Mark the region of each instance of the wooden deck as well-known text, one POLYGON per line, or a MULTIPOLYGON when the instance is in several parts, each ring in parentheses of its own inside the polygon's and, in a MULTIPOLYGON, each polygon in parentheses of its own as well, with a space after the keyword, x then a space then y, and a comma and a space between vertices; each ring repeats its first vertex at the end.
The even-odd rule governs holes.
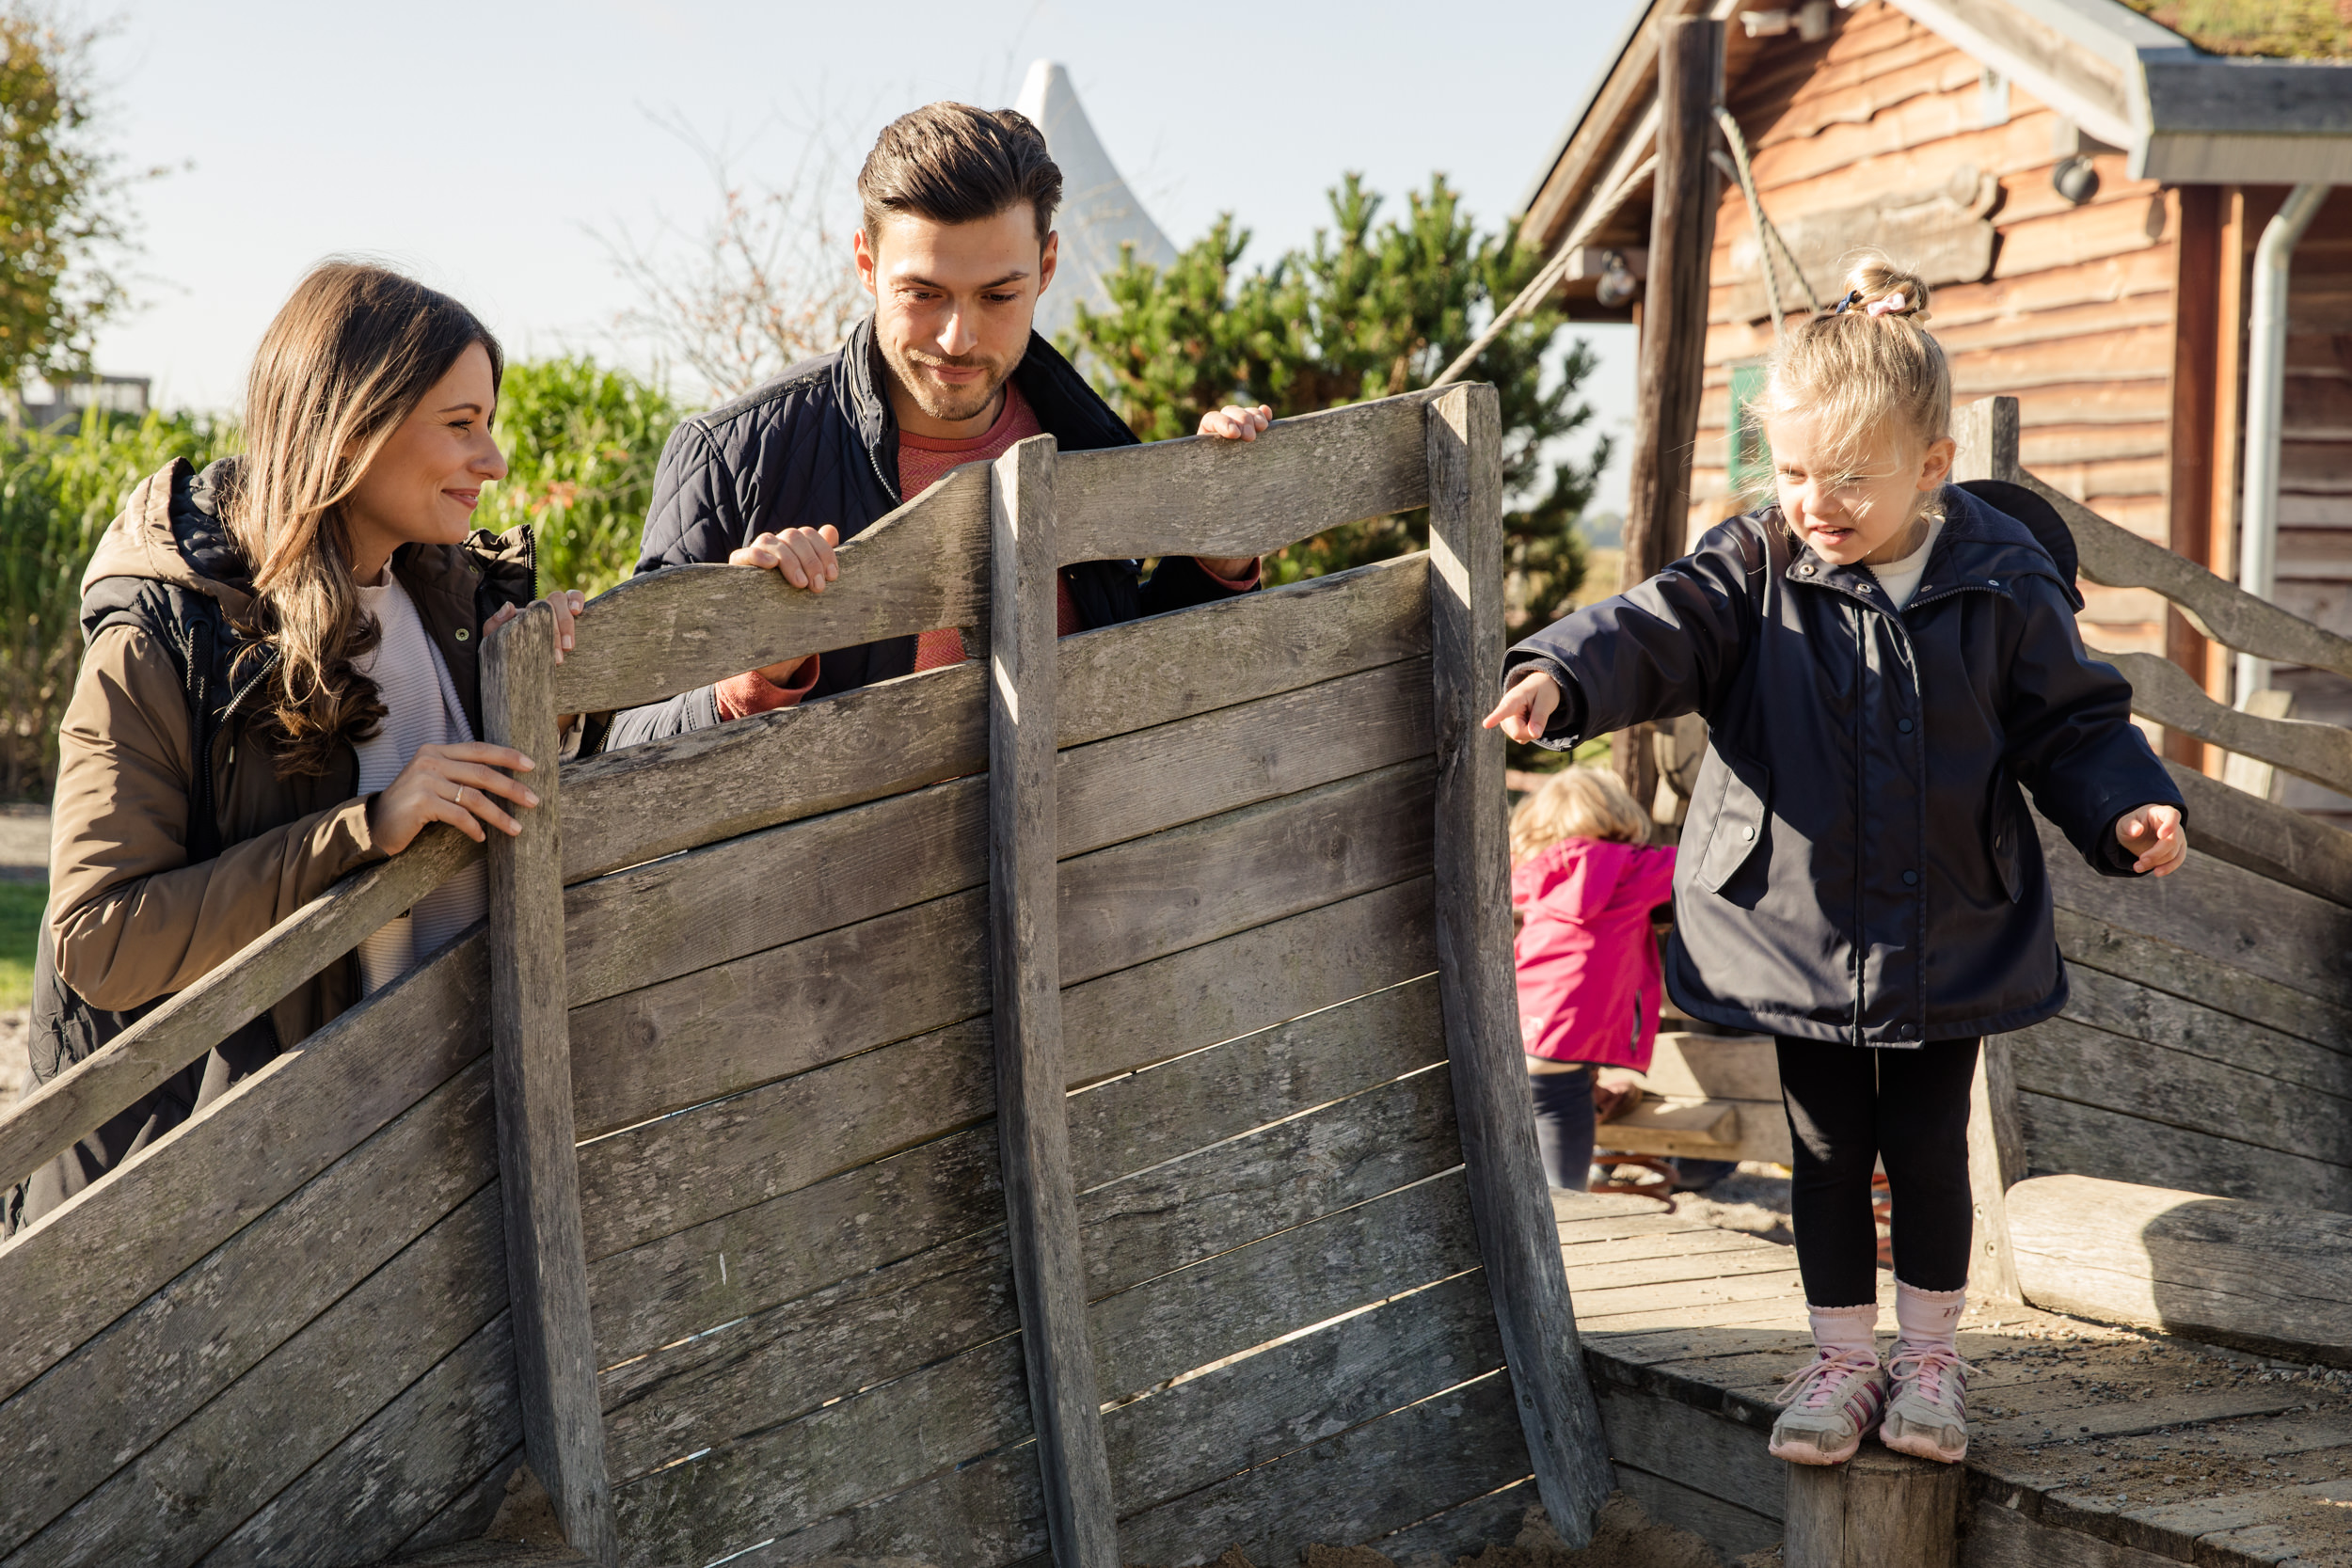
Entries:
MULTIPOLYGON (((1973 1308, 1962 1323, 1961 1352, 1976 1367, 1963 1561, 1973 1568, 2157 1568, 2168 1563, 2352 1568, 2352 1375, 1998 1304, 1973 1308)), ((1655 1515, 1704 1535, 1731 1557, 1780 1540, 1786 1468, 1765 1452, 1779 1382, 1810 1348, 1793 1249, 1678 1217, 1645 1198, 1554 1195, 1565 1265, 1622 1486, 1655 1515)), ((1892 1277, 1883 1275, 1883 1333, 1892 1333, 1892 1277)))

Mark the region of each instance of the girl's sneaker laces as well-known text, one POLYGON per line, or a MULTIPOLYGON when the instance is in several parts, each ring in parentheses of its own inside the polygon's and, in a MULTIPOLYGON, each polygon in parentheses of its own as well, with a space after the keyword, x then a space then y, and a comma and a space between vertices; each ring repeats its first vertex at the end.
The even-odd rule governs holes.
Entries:
POLYGON ((1960 1463, 1967 1451, 1965 1377, 1973 1369, 1953 1350, 1941 1344, 1919 1347, 1900 1343, 1887 1364, 1893 1382, 1893 1400, 1885 1414, 1881 1437, 1887 1449, 1946 1463, 1960 1463))
POLYGON ((1841 1464, 1854 1456, 1862 1438, 1880 1424, 1887 1394, 1876 1354, 1860 1349, 1838 1352, 1825 1350, 1778 1395, 1778 1402, 1791 1407, 1776 1420, 1769 1447, 1772 1456, 1793 1463, 1822 1465, 1841 1464))

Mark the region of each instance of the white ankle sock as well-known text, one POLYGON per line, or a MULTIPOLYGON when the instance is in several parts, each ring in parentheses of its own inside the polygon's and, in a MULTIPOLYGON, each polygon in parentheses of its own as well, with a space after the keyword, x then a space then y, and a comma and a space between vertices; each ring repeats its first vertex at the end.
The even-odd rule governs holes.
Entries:
POLYGON ((1957 1326, 1965 1306, 1965 1289, 1945 1291, 1926 1291, 1897 1280, 1896 1313, 1899 1343, 1919 1348, 1934 1345, 1956 1350, 1957 1326))
POLYGON ((1810 1326, 1818 1347, 1834 1354, 1848 1351, 1856 1351, 1876 1355, 1874 1337, 1879 1311, 1876 1302, 1855 1307, 1823 1307, 1807 1305, 1810 1326))

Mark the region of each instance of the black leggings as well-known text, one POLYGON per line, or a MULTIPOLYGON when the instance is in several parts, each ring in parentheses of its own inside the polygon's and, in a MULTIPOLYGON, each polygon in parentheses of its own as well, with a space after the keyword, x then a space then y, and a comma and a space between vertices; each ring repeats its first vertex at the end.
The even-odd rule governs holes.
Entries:
POLYGON ((1592 1071, 1588 1066, 1568 1072, 1529 1073, 1539 1148, 1549 1187, 1579 1192, 1587 1190, 1595 1140, 1595 1117, 1592 1071))
POLYGON ((1892 1202, 1892 1243, 1898 1277, 1917 1289, 1940 1291, 1964 1288, 1968 1271, 1972 1213, 1967 1155, 1970 1093, 1979 1040, 1973 1038, 1931 1041, 1917 1049, 1883 1049, 1778 1037, 1778 1065, 1793 1148, 1792 1217, 1801 1273, 1809 1305, 1826 1307, 1858 1306, 1877 1300, 1876 1237, 1870 1193, 1874 1164, 1883 1159, 1892 1202))

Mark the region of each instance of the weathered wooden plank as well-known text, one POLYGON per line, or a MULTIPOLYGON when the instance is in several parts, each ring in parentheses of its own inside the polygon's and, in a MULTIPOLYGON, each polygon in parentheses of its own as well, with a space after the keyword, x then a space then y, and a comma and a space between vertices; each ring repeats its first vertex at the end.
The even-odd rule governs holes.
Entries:
POLYGON ((2025 1090, 2105 1109, 2166 1127, 2201 1132, 2338 1165, 2352 1166, 2352 1100, 2095 1028, 2060 1016, 2011 1036, 2018 1085, 2025 1090))
POLYGON ((2150 653, 2121 653, 2088 647, 2087 652, 2116 666, 2133 687, 2133 712, 2236 753, 2257 758, 2301 778, 2342 792, 2352 792, 2352 730, 2325 722, 2260 717, 2213 701, 2177 664, 2150 653))
POLYGON ((2076 1022, 2343 1098, 2352 1098, 2352 1055, 2078 963, 2070 967, 2071 995, 2062 1016, 2076 1022))
POLYGON ((11 1560, 24 1568, 118 1560, 167 1565, 193 1563, 412 1383, 504 1309, 499 1193, 494 1185, 482 1190, 158 1443, 142 1452, 21 1547, 11 1560))
POLYGON ((2123 1113, 2026 1091, 2019 1097, 2034 1174, 2077 1173, 2147 1185, 2201 1192, 2217 1196, 2352 1211, 2352 1172, 2330 1163, 2264 1148, 2231 1137, 2156 1124, 2123 1113))
POLYGON ((2099 972, 2158 993, 2185 998, 2212 1009, 2337 1052, 2352 1053, 2352 1007, 2322 999, 2173 944, 2147 937, 2099 917, 2061 908, 2054 911, 2061 949, 2076 980, 2088 972, 2099 972))
POLYGON ((1176 1565, 1213 1562, 1232 1544, 1252 1561, 1285 1562, 1296 1560, 1309 1544, 1355 1545, 1422 1518, 1434 1499, 1467 1499, 1507 1484, 1524 1473, 1526 1461, 1508 1372, 1500 1371, 1439 1396, 1422 1401, 1120 1522, 1120 1550, 1131 1560, 1176 1565))
POLYGON ((2075 1530, 2044 1524, 2005 1506, 1997 1492, 1974 1499, 1968 1513, 1968 1561, 1971 1568, 2175 1568, 2180 1559, 2113 1542, 2075 1530))
POLYGON ((2199 848, 2215 857, 2344 905, 2352 905, 2352 833, 2169 761, 2168 768, 2185 800, 2199 848))
MULTIPOLYGON (((981 770, 986 765, 984 667, 972 662, 588 760, 565 770, 565 879, 569 882, 712 841, 981 770), (645 781, 656 775, 667 808, 660 814, 642 810, 645 781)), ((1056 649, 1062 681, 1057 737, 1065 749, 1269 696, 1426 654, 1425 555, 1417 554, 1204 607, 1062 639, 1056 649)))
MULTIPOLYGON (((604 1212, 593 1205, 588 1213, 598 1342, 615 1356, 735 1320, 824 1283, 987 1226, 996 1204, 993 1128, 980 1128, 818 1183, 817 1187, 730 1212, 723 1196, 710 1215, 671 1213, 691 1227, 611 1256, 604 1249, 628 1242, 603 1228, 604 1212)), ((1224 939, 1072 988, 1063 998, 1073 1082, 1092 1081, 1186 1054, 1218 1039, 1233 1039, 1432 969, 1428 879, 1422 878, 1224 939)), ((1103 1115, 1124 1099, 1089 1105, 1081 1117, 1103 1115)), ((591 1166, 601 1157, 593 1144, 582 1154, 591 1166)), ((1228 1108, 1255 1116, 1241 1101, 1228 1108)))
POLYGON ((401 855, 356 873, 279 923, 106 1045, 30 1092, 0 1117, 0 1181, 13 1183, 125 1109, 358 945, 382 924, 403 912, 478 853, 480 847, 446 825, 434 824, 401 855))
POLYGON ((1057 740, 1058 531, 1055 439, 1041 436, 1021 442, 995 463, 992 476, 992 626, 989 736, 990 902, 996 1109, 1007 1224, 1040 1468, 1057 1568, 1119 1568, 1115 1513, 1085 1311, 1087 1269, 1069 1150, 1061 1021, 1062 965, 1056 863, 1059 836, 1057 740))
POLYGON ((1745 1509, 1673 1480, 1652 1474, 1620 1461, 1614 1469, 1619 1489, 1640 1505, 1647 1518, 1696 1534, 1728 1560, 1777 1546, 1783 1535, 1780 1520, 1745 1509))
POLYGON ((1422 874, 1430 867, 1432 768, 1415 760, 1071 859, 1061 865, 1060 898, 1064 979, 1072 984, 1422 874))
POLYGON ((2023 1182, 2013 1193, 2011 1222, 2027 1298, 2046 1309, 2109 1322, 2141 1324, 2261 1350, 2352 1365, 2352 1216, 2303 1207, 2264 1205, 2076 1176, 2052 1176, 2023 1182))
POLYGON ((831 1560, 913 1559, 937 1568, 986 1568, 1049 1563, 1043 1499, 1032 1445, 1023 1445, 930 1478, 905 1490, 874 1498, 786 1536, 740 1560, 758 1568, 831 1560))
POLYGON ((1898 1562, 1921 1568, 1959 1568, 1959 1522, 1967 1478, 1962 1467, 1896 1453, 1871 1444, 1842 1466, 1789 1465, 1785 1517, 1785 1560, 1790 1568, 1871 1568, 1898 1562))
POLYGON ((1427 499, 1428 482, 1420 441, 1422 410, 1435 393, 1414 392, 1279 420, 1248 444, 1203 436, 1064 455, 1056 478, 1062 562, 1194 554, 1229 557, 1267 553, 1334 526, 1418 508, 1427 499))
POLYGON ((164 1287, 0 1407, 0 1449, 22 1460, 21 1482, 0 1493, 0 1555, 20 1543, 115 1473, 127 1454, 136 1454, 250 1370, 363 1278, 496 1176, 488 1066, 478 1062, 164 1287))
POLYGON ((1510 1486, 1491 1491, 1368 1543, 1373 1549, 1397 1562, 1454 1562, 1488 1544, 1511 1544, 1525 1527, 1528 1513, 1539 1506, 1532 1475, 1510 1486))
MULTIPOLYGON (((493 1457, 487 1468, 443 1503, 437 1512, 394 1549, 400 1557, 425 1556, 441 1551, 457 1552, 482 1544, 485 1533, 496 1526, 511 1483, 519 1486, 528 1475, 518 1417, 509 1401, 511 1441, 505 1451, 493 1457)), ((586 1562, 567 1547, 543 1548, 562 1552, 586 1562)), ((511 1338, 507 1361, 511 1367, 511 1338)), ((493 1326, 503 1330, 503 1322, 493 1326)), ((494 1546, 509 1543, 487 1543, 494 1546)))
POLYGON ((377 1564, 375 1568, 566 1568, 570 1565, 586 1563, 591 1560, 567 1547, 529 1545, 524 1544, 470 1539, 449 1544, 441 1544, 412 1553, 403 1549, 397 1559, 377 1564))
POLYGON ((1600 1400, 1614 1459, 1772 1520, 1781 1517, 1788 1464, 1772 1458, 1754 1430, 1677 1401, 1611 1387, 1600 1400))
POLYGON ((2024 1176, 2028 1165, 2009 1036, 1994 1036, 1981 1041, 1971 1088, 1967 1152, 1972 1205, 1973 1233, 1968 1285, 1977 1300, 2021 1300, 2005 1203, 2006 1191, 2024 1176))
MULTIPOLYGON (((358 1560, 367 1553, 415 1550, 414 1536, 471 1486, 481 1467, 515 1451, 523 1440, 509 1316, 502 1312, 416 1381, 276 1497, 203 1560, 206 1568, 270 1568, 316 1557, 322 1542, 333 1541, 345 1560, 358 1560)), ((567 1548, 508 1548, 516 1564, 585 1562, 593 1560, 567 1548)))
POLYGON ((1723 1100, 1776 1103, 1781 1100, 1775 1044, 1767 1037, 1724 1037, 1669 1031, 1657 1035, 1651 1065, 1642 1077, 1649 1091, 1665 1097, 1723 1100))
POLYGON ((839 578, 819 594, 793 588, 776 573, 721 566, 679 566, 629 579, 594 600, 595 637, 584 637, 558 669, 554 690, 564 712, 598 711, 640 705, 811 651, 848 647, 940 626, 986 626, 989 518, 988 470, 977 464, 959 467, 841 546, 839 578))
POLYGON ((1104 740, 1063 754, 1062 762, 1060 854, 1071 856, 1186 822, 1427 754, 1430 747, 1429 673, 1426 658, 1414 658, 1200 717, 1104 740))
POLYGON ((2113 926, 2173 944, 2341 1006, 2352 1005, 2352 910, 2192 851, 2184 870, 2162 879, 2104 877, 2090 870, 2053 827, 2037 816, 2057 904, 2113 926))
POLYGON ((1318 1011, 1280 1026, 1190 1054, 1069 1098, 1072 1160, 1081 1190, 1160 1164, 1216 1140, 1358 1094, 1445 1059, 1435 978, 1425 978, 1318 1011))
POLYGON ((8 1300, 13 1333, 0 1337, 0 1397, 14 1393, 218 1244, 441 1085, 487 1049, 485 939, 478 930, 265 1066, 223 1098, 94 1186, 0 1247, 0 1299, 8 1300))
MULTIPOLYGON (((1499 404, 1491 387, 1464 387, 1446 392, 1429 410, 1432 649, 1439 767, 1436 803, 1436 903, 1446 1032, 1473 1212, 1539 1491, 1562 1538, 1581 1547, 1611 1486, 1606 1448, 1582 1358, 1527 1101, 1511 937, 1502 736, 1479 723, 1500 681, 1503 639, 1499 404)), ((1721 26, 1715 24, 1711 57, 1720 63, 1721 26)))
MULTIPOLYGON (((488 850, 491 1034, 506 1260, 526 1452, 569 1544, 609 1568, 617 1560, 596 1387, 596 1363, 583 1245, 565 994, 565 935, 561 858, 559 769, 550 766, 538 774, 539 806, 520 816, 519 833, 493 836, 488 850)), ((528 609, 486 641, 481 679, 485 738, 539 758, 559 755, 552 611, 543 604, 528 609)))

